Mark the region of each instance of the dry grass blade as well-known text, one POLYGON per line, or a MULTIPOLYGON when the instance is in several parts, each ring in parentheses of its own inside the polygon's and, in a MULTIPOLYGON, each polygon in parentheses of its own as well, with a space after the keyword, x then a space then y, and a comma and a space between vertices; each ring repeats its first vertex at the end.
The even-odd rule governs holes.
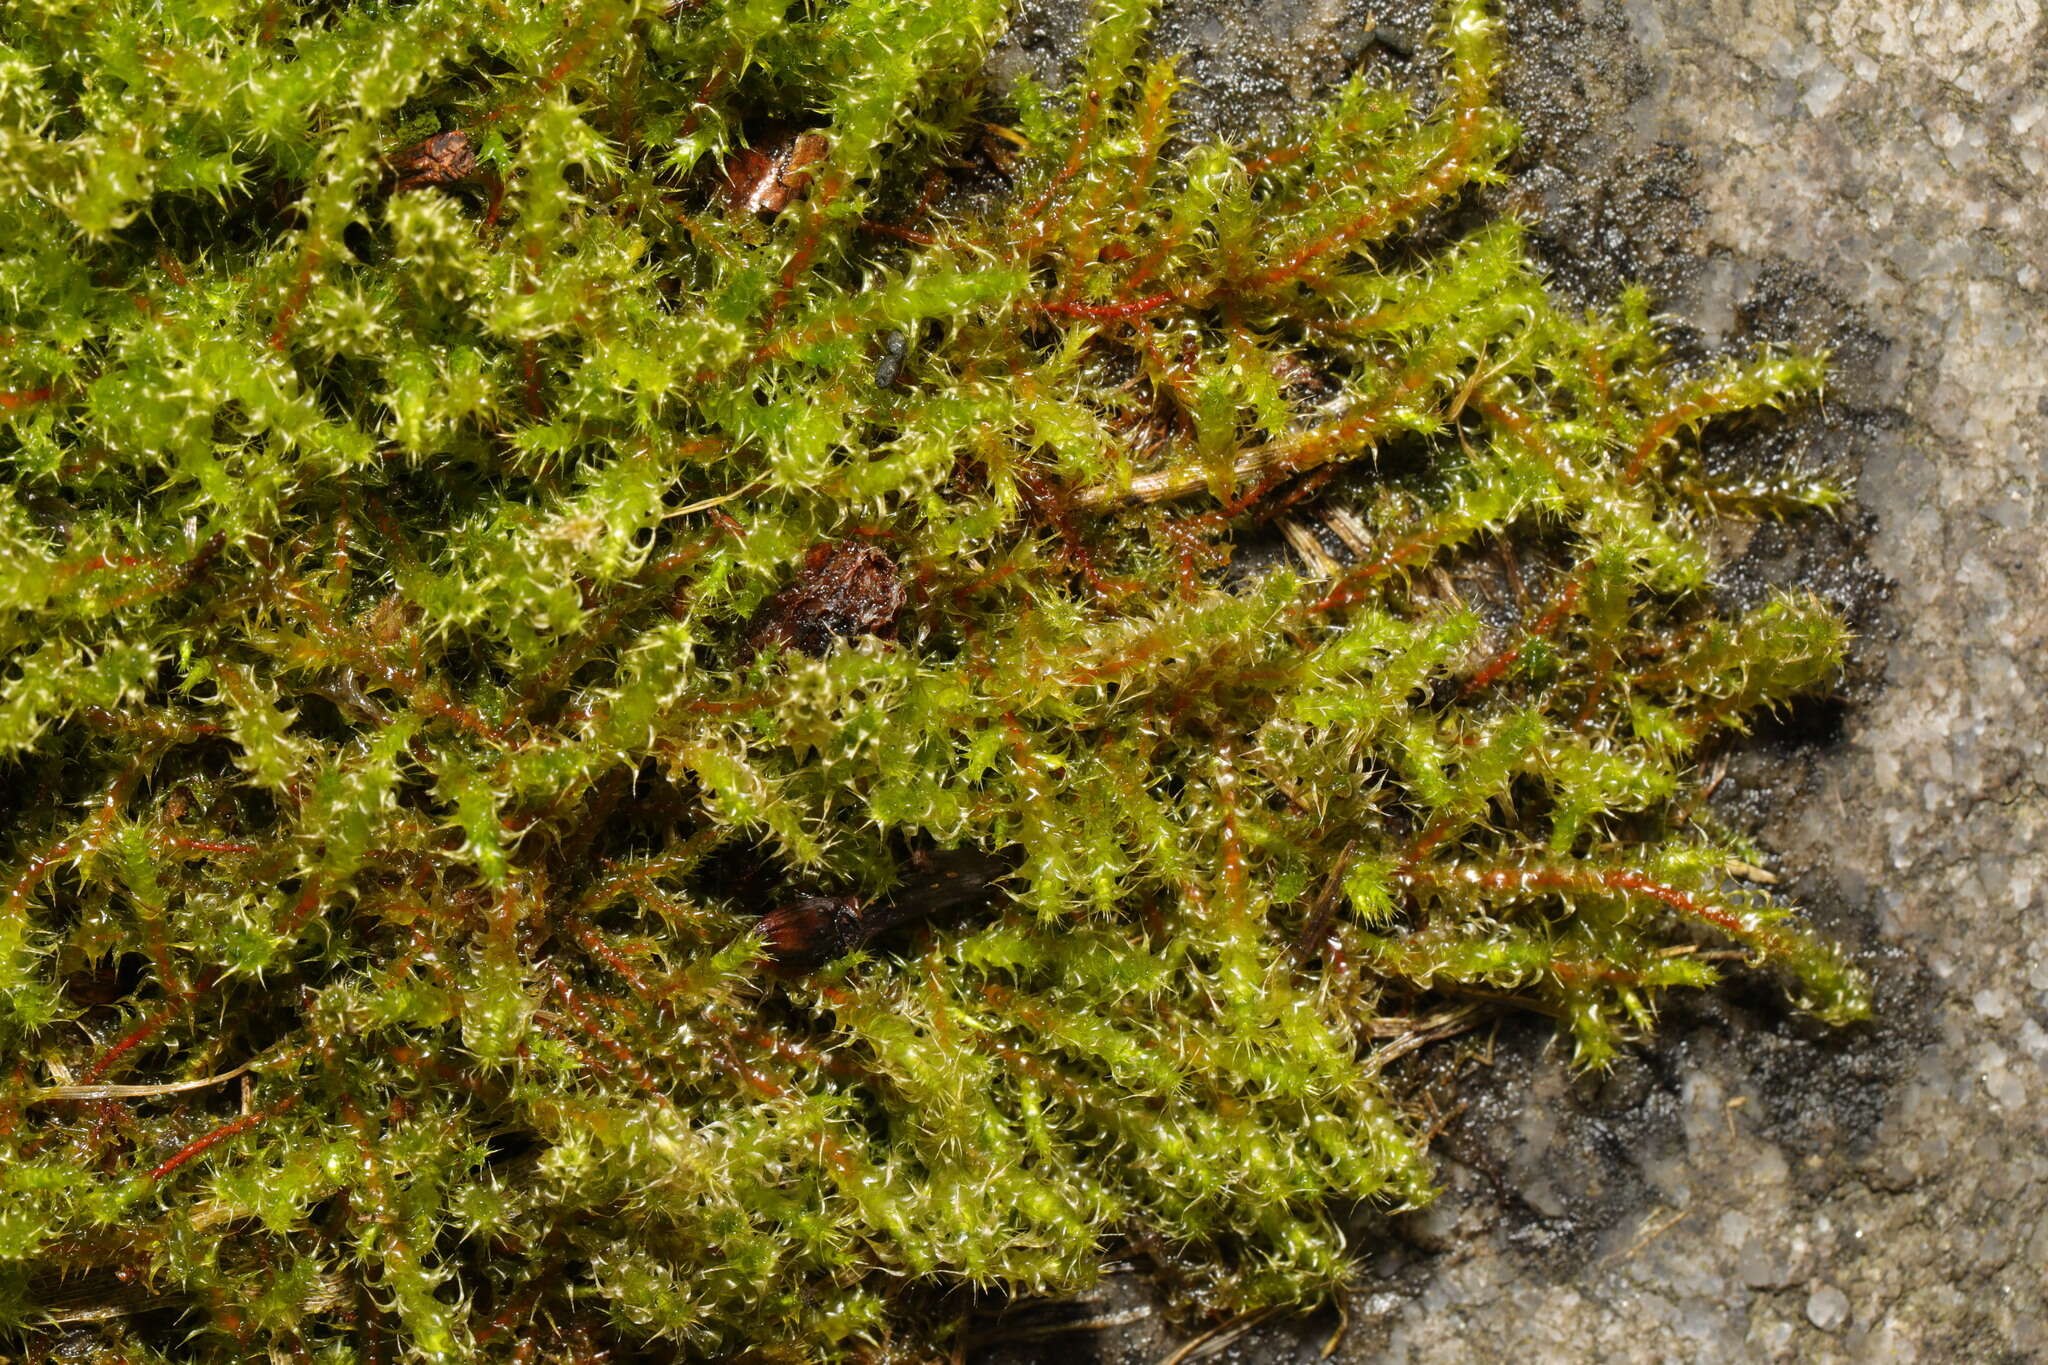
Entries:
POLYGON ((1387 1025, 1403 1025, 1386 1046, 1375 1051, 1365 1064, 1369 1071, 1377 1073, 1396 1060, 1429 1044, 1470 1031, 1475 1025, 1482 1012, 1478 1004, 1465 1004, 1419 1019, 1393 1019, 1376 1021, 1372 1031, 1378 1035, 1387 1025))
POLYGON ((231 1070, 206 1077, 179 1082, 144 1085, 111 1084, 60 1085, 41 1088, 27 1097, 29 1103, 96 1100, 148 1098, 203 1089, 235 1079, 249 1072, 260 1059, 253 1059, 231 1070))
POLYGON ((1160 1361, 1158 1365, 1187 1365, 1192 1362, 1211 1358, 1261 1324, 1284 1311, 1278 1307, 1269 1307, 1239 1315, 1188 1341, 1160 1361))

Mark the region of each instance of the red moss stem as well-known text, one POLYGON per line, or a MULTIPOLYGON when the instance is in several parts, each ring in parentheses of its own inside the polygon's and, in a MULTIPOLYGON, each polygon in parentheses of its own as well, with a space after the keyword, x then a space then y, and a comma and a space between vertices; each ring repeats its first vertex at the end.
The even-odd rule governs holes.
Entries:
POLYGON ((190 1160, 202 1154, 217 1144, 252 1128, 293 1108, 299 1102, 300 1096, 291 1095, 269 1109, 246 1115, 218 1127, 190 1143, 149 1172, 149 1180, 159 1182, 190 1160))
POLYGON ((1045 302, 1037 305, 1041 311, 1064 317, 1094 320, 1121 320, 1149 312, 1170 302, 1176 297, 1173 292, 1167 291, 1124 303, 1093 305, 1056 301, 1045 302))

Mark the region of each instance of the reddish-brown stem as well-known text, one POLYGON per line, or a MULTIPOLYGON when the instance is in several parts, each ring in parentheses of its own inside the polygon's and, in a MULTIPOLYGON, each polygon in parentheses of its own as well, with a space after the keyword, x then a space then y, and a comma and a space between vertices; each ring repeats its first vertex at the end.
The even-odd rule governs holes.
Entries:
POLYGON ((0 391, 0 410, 15 411, 46 401, 54 395, 54 386, 46 385, 35 389, 12 391, 0 391))
POLYGON ((316 874, 308 878, 295 901, 292 908, 278 927, 279 931, 286 936, 294 935, 308 921, 319 906, 321 886, 320 877, 316 874))
POLYGON ((524 408, 530 418, 539 419, 544 416, 545 410, 541 395, 540 380, 535 345, 531 337, 520 341, 520 360, 524 408))
POLYGON ((585 1034, 614 1057, 632 1076, 641 1089, 652 1096, 666 1100, 668 1096, 648 1069, 622 1044, 593 1019, 585 1009, 571 984, 557 971, 551 969, 548 974, 556 997, 570 1017, 585 1034))
POLYGON ((217 1144, 252 1128, 293 1108, 301 1097, 292 1094, 267 1110, 248 1114, 220 1126, 190 1143, 149 1172, 149 1180, 159 1182, 190 1160, 202 1154, 217 1144))
POLYGON ((1094 320, 1118 320, 1136 316, 1153 310, 1173 300, 1176 294, 1168 291, 1125 303, 1090 305, 1056 301, 1047 302, 1037 305, 1042 311, 1064 317, 1094 320))
POLYGON ((202 973, 183 994, 172 996, 165 1005, 145 1019, 100 1056, 84 1075, 83 1083, 90 1085, 100 1080, 119 1059, 151 1038, 184 1008, 218 982, 221 972, 215 968, 202 973))
POLYGON ((1482 690, 1491 685, 1517 662, 1529 644, 1548 636, 1575 607, 1582 593, 1591 565, 1582 562, 1574 571, 1552 604, 1520 641, 1501 650, 1468 681, 1463 690, 1466 695, 1482 690))
POLYGON ((1254 275, 1249 282, 1255 288, 1268 289, 1300 279, 1318 260, 1340 250, 1374 228, 1392 224, 1440 200, 1463 180, 1485 111, 1477 105, 1468 105, 1457 112, 1454 139, 1439 155, 1430 173, 1414 189, 1367 209, 1333 231, 1296 249, 1280 264, 1254 275))
POLYGON ((1063 497, 1047 480, 1028 469, 1018 469, 1015 475, 1018 485, 1030 500, 1033 510, 1057 532, 1061 539, 1063 555, 1067 562, 1077 568, 1098 596, 1114 601, 1133 586, 1128 581, 1110 580, 1101 573, 1087 545, 1074 526, 1063 497))
POLYGON ((1512 433, 1519 442, 1543 460, 1554 479, 1564 485, 1572 476, 1566 463, 1537 427, 1535 420, 1507 401, 1494 397, 1486 389, 1480 389, 1467 399, 1468 405, 1494 423, 1512 433))
MULTIPOLYGON (((1019 221, 1028 222, 1041 216, 1059 189, 1079 171, 1101 116, 1104 95, 1098 90, 1088 90, 1084 96, 1084 108, 1069 155, 1061 170, 1053 176, 1037 200, 1020 216, 1019 221)), ((1043 227, 1024 244, 1023 254, 1028 256, 1044 243, 1051 231, 1050 225, 1043 227)))
POLYGON ((560 1262, 560 1255, 549 1256, 548 1260, 533 1277, 529 1285, 507 1303, 475 1337, 476 1346, 482 1347, 508 1331, 515 1325, 531 1318, 533 1312, 560 1262))
POLYGON ((822 241, 825 209, 844 192, 849 179, 843 170, 835 167, 826 172, 811 193, 803 228, 792 251, 779 276, 777 291, 766 309, 766 319, 772 319, 779 315, 795 288, 797 282, 808 270, 822 241))
POLYGON ((1326 594, 1307 608, 1308 613, 1322 613, 1348 607, 1364 596, 1368 587, 1390 571, 1438 546, 1441 542, 1441 534, 1435 527, 1408 538, 1391 548, 1376 559, 1347 573, 1336 582, 1326 594))
POLYGON ((928 246, 936 243, 937 238, 931 234, 892 224, 871 220, 862 220, 859 225, 862 231, 889 237, 909 243, 928 246))
POLYGON ((9 891, 0 911, 19 919, 26 919, 29 899, 44 877, 79 850, 93 848, 117 816, 128 795, 161 750, 161 744, 152 744, 144 749, 111 783, 96 812, 83 830, 73 836, 55 841, 28 859, 9 891))
POLYGON ((293 286, 279 314, 268 343, 272 349, 280 351, 285 349, 291 326, 309 291, 319 258, 318 247, 309 243, 293 286))
POLYGON ((1464 886, 1499 892, 1567 892, 1625 894, 1654 900, 1684 915, 1740 937, 1750 932, 1739 917, 1709 904, 1684 891, 1632 870, 1577 866, 1540 866, 1495 868, 1467 866, 1407 868, 1406 875, 1412 880, 1440 888, 1464 886))
POLYGON ((1711 415, 1720 410, 1721 402, 1727 395, 1725 390, 1709 389, 1698 396, 1667 409, 1651 422, 1638 441, 1621 475, 1621 481, 1624 486, 1632 484, 1641 476, 1650 458, 1672 434, 1685 424, 1711 415))

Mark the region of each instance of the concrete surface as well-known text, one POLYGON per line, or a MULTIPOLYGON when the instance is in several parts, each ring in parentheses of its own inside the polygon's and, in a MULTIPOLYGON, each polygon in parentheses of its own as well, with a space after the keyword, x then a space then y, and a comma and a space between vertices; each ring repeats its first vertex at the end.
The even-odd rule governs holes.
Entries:
MULTIPOLYGON (((1834 526, 1762 527, 1742 552, 1746 571, 1803 578, 1835 596, 1866 634, 1845 700, 1788 716, 1732 761, 1718 804, 1756 830, 1794 896, 1866 952, 1881 978, 1882 1023, 1831 1036, 1787 1014, 1766 985, 1743 985, 1668 1009, 1661 1041, 1598 1082, 1572 1080, 1540 1028, 1506 1025, 1484 1066, 1448 1051, 1409 1078, 1443 1096, 1445 1198, 1419 1216, 1359 1223, 1364 1273, 1333 1358, 1349 1362, 2048 1361, 2048 638, 2048 503, 2048 25, 2042 0, 1506 0, 1516 55, 1506 94, 1530 130, 1521 173, 1501 201, 1534 218, 1560 287, 1597 298, 1628 277, 1652 282, 1699 352, 1771 337, 1833 347, 1838 377, 1827 411, 1787 434, 1857 480, 1859 509, 1834 526)), ((1161 34, 1209 89, 1196 129, 1269 118, 1361 60, 1426 77, 1427 4, 1409 0, 1182 0, 1168 5, 1161 34)), ((1133 1274, 1112 1277, 1088 1303, 991 1322, 989 1360, 1156 1361, 1200 1330, 1171 1320, 1133 1274), (1101 1326, 1025 1339, 1025 1331, 1092 1318, 1101 1326)), ((1315 1361, 1339 1322, 1328 1310, 1307 1320, 1265 1323, 1189 1360, 1315 1361)), ((1045 67, 1072 35, 1072 3, 1032 4, 1002 65, 1045 67)))

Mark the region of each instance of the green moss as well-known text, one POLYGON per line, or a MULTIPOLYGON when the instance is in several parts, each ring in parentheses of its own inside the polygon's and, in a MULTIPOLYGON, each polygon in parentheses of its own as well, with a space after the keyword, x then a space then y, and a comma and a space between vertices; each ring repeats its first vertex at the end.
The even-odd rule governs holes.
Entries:
POLYGON ((1865 1012, 1861 979, 1787 909, 1728 875, 1745 850, 1691 816, 1700 755, 1748 717, 1834 674, 1845 631, 1817 600, 1784 595, 1740 616, 1715 605, 1707 524, 1830 499, 1793 479, 1736 486, 1695 458, 1702 425, 1811 394, 1820 362, 1777 353, 1690 373, 1668 363, 1641 295, 1581 317, 1551 299, 1510 222, 1444 231, 1509 150, 1493 19, 1473 0, 1449 7, 1443 91, 1428 108, 1360 77, 1271 147, 1173 149, 1174 69, 1138 61, 1150 6, 1104 2, 1072 90, 1022 89, 1002 131, 974 94, 998 1, 14 0, 0 17, 0 744, 6 853, 0 948, 0 1328, 36 1349, 72 1320, 134 1359, 497 1360, 847 1355, 890 1337, 906 1295, 952 1284, 1070 1290, 1115 1246, 1142 1246, 1212 1305, 1282 1302, 1335 1284, 1347 1262, 1327 1209, 1430 1197, 1423 1140, 1379 1081, 1378 1040, 1445 995, 1552 1012, 1591 1066, 1649 1026, 1657 997, 1741 956, 1830 1021, 1865 1012), (755 924, 777 905, 849 906, 873 930, 923 893, 968 850, 1003 883, 806 972, 755 924), (1231 571, 1233 537, 1327 487, 1347 491, 1363 553, 1329 577, 1231 571), (801 127, 830 139, 773 213, 732 209, 718 176, 801 127), (857 541, 906 601, 817 607, 811 550, 857 541), (476 169, 444 185, 397 152, 459 129, 476 169))

